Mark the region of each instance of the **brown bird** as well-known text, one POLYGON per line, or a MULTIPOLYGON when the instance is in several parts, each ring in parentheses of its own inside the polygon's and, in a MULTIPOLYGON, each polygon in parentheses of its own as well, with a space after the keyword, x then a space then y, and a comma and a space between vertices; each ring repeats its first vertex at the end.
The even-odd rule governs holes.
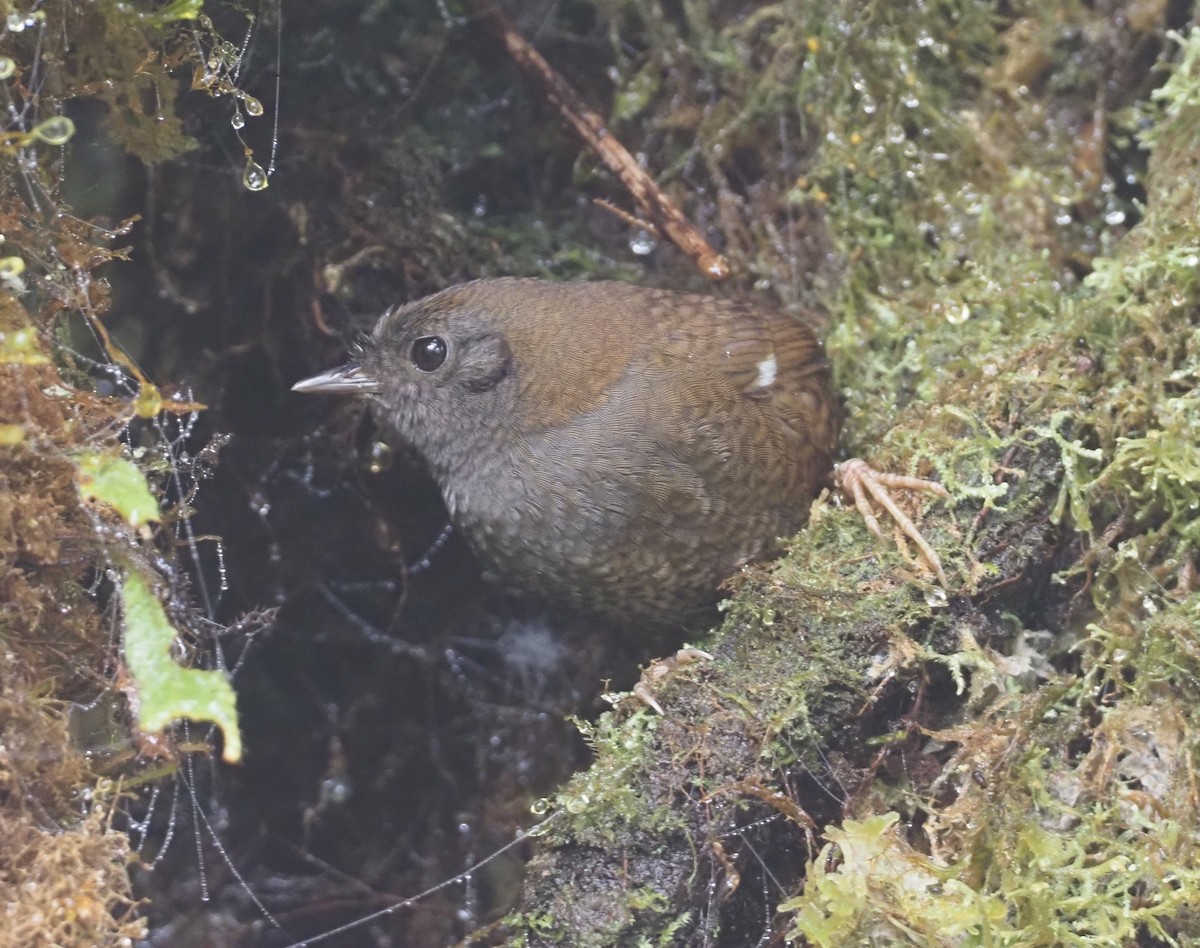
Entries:
MULTIPOLYGON (((296 392, 366 394, 380 423, 422 455, 443 494, 451 519, 494 579, 510 590, 596 614, 661 623, 691 616, 713 602, 718 585, 743 565, 768 554, 806 522, 811 502, 830 479, 841 417, 823 348, 811 328, 784 314, 746 303, 609 282, 555 283, 529 279, 494 279, 463 284, 386 312, 352 363, 295 384, 296 392)), ((862 489, 875 493, 885 485, 943 490, 930 482, 876 474, 858 460, 835 469, 873 524, 862 489)), ((928 545, 922 550, 943 576, 928 545)))

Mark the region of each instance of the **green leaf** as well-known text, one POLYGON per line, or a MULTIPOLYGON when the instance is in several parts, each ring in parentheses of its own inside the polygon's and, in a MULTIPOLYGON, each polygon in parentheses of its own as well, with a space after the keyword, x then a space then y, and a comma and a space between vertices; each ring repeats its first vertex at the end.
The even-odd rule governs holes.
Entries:
POLYGON ((224 734, 223 760, 233 764, 241 759, 242 747, 237 721, 235 693, 225 676, 219 671, 182 668, 171 657, 171 649, 177 633, 167 618, 149 582, 131 567, 126 573, 121 594, 123 603, 125 660, 137 689, 137 718, 139 730, 157 733, 179 718, 216 723, 224 734))
POLYGON ((77 481, 80 493, 86 499, 95 499, 115 509, 135 528, 160 519, 159 505, 149 489, 142 473, 132 462, 116 456, 88 452, 77 459, 77 481))

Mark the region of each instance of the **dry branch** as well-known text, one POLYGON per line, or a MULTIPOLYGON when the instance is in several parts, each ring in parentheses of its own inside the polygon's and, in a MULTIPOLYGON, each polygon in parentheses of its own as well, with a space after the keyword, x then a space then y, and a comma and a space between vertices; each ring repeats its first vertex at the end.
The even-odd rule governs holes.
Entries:
POLYGON ((727 260, 714 250, 699 231, 670 200, 619 141, 608 130, 601 119, 569 84, 528 42, 508 19, 489 0, 471 0, 471 6, 480 22, 501 41, 517 66, 540 87, 544 95, 558 110, 564 119, 622 182, 644 214, 656 227, 694 260, 701 272, 714 281, 729 276, 730 269, 727 260))

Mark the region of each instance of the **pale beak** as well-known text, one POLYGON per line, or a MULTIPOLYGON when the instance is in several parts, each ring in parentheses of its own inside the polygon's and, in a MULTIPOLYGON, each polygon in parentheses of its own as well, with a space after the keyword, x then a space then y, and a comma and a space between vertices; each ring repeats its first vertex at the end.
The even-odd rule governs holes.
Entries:
POLYGON ((351 362, 312 377, 299 381, 292 386, 293 391, 305 393, 330 394, 369 394, 379 390, 378 380, 364 372, 361 366, 355 362, 351 362))

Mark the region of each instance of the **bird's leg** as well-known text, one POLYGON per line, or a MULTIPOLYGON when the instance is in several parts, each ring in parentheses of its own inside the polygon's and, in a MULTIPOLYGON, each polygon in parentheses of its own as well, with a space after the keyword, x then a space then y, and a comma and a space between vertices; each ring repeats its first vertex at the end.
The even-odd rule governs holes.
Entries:
POLYGON ((852 458, 835 466, 833 476, 834 483, 854 504, 872 533, 881 538, 882 533, 872 501, 887 511, 902 532, 916 544, 927 565, 931 567, 943 587, 948 589, 948 583, 938 555, 909 517, 901 510, 889 494, 889 488, 920 491, 948 499, 951 495, 941 484, 931 480, 876 471, 860 458, 852 458))

